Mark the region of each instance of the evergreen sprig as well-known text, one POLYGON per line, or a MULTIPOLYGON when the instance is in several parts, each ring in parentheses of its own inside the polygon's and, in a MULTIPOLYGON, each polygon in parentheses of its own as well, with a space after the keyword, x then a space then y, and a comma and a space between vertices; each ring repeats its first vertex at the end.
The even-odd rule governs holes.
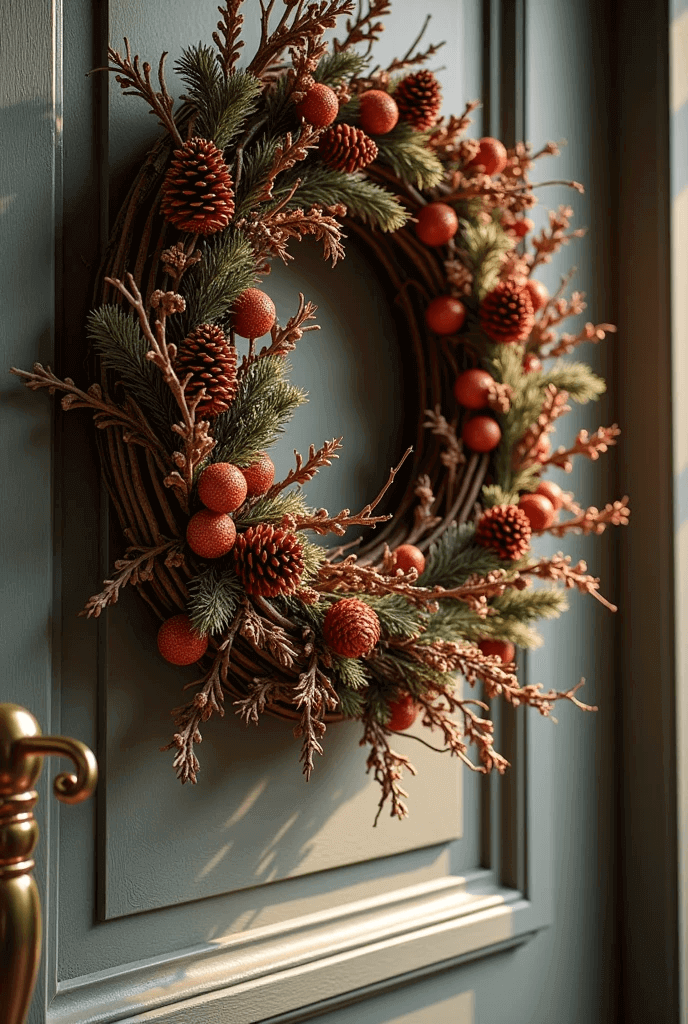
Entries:
POLYGON ((482 301, 485 295, 496 286, 502 265, 502 257, 514 248, 515 242, 501 227, 498 222, 493 220, 485 224, 460 220, 460 234, 457 239, 463 261, 473 276, 473 294, 477 301, 482 301))
POLYGON ((274 137, 270 136, 259 140, 243 154, 242 174, 236 197, 236 213, 238 217, 245 216, 257 205, 274 162, 277 145, 277 141, 274 137))
POLYGON ((536 383, 544 389, 549 384, 554 384, 558 390, 565 390, 573 401, 582 404, 597 400, 606 390, 606 384, 604 379, 595 374, 589 365, 581 362, 567 362, 559 359, 553 366, 542 372, 535 375, 536 383))
POLYGON ((331 656, 332 660, 332 670, 336 680, 340 684, 353 690, 362 690, 368 687, 370 680, 370 676, 365 667, 365 663, 359 659, 341 657, 333 653, 331 656))
POLYGON ((352 50, 344 50, 338 53, 329 54, 322 58, 313 74, 315 80, 331 87, 335 87, 352 78, 360 76, 368 65, 368 58, 352 50))
POLYGON ((454 523, 449 526, 441 537, 431 546, 427 556, 426 566, 418 581, 418 586, 429 587, 440 585, 446 588, 458 586, 474 573, 484 575, 488 572, 503 566, 496 554, 489 549, 475 546, 474 539, 475 527, 471 524, 458 525, 454 523))
POLYGON ((298 491, 291 492, 281 493, 271 498, 265 496, 257 499, 252 503, 245 503, 233 516, 237 528, 242 530, 250 526, 262 523, 279 523, 285 515, 299 516, 305 512, 305 503, 302 494, 298 491))
POLYGON ((349 214, 384 232, 395 232, 407 222, 409 214, 401 204, 391 193, 358 174, 348 174, 342 171, 332 170, 314 162, 297 173, 291 172, 281 177, 279 189, 275 189, 275 195, 286 194, 299 178, 301 182, 289 206, 329 205, 342 202, 347 208, 349 214))
POLYGON ((381 598, 369 598, 365 601, 374 608, 380 622, 382 636, 387 639, 409 639, 417 636, 422 632, 427 616, 402 598, 394 595, 389 595, 381 598))
POLYGON ((283 357, 276 355, 259 358, 248 369, 241 379, 239 390, 230 409, 215 419, 214 430, 216 445, 211 454, 211 462, 227 461, 244 468, 256 460, 260 453, 272 445, 296 409, 307 400, 307 393, 288 383, 287 377, 291 367, 283 357))
POLYGON ((121 306, 105 305, 91 312, 87 320, 87 334, 104 367, 115 372, 125 392, 133 398, 157 429, 160 438, 171 452, 179 444, 171 430, 171 425, 179 419, 179 412, 171 392, 165 383, 161 373, 147 357, 148 345, 142 335, 137 317, 132 313, 125 312, 121 306))
POLYGON ((196 109, 195 133, 214 141, 220 150, 224 150, 236 137, 257 108, 262 92, 262 83, 248 71, 237 71, 226 77, 222 73, 214 49, 200 44, 186 49, 175 65, 175 69, 188 87, 188 99, 196 109))
POLYGON ((251 244, 239 230, 214 237, 201 245, 202 259, 191 270, 184 280, 185 313, 168 321, 176 341, 180 340, 201 323, 216 323, 225 327, 233 303, 244 290, 252 286, 256 280, 255 256, 251 244))
POLYGON ((187 607, 193 626, 200 635, 213 634, 220 634, 229 627, 235 616, 244 593, 242 585, 232 568, 226 565, 210 565, 205 568, 187 584, 189 596, 187 607))
POLYGON ((441 182, 445 174, 443 166, 437 157, 426 145, 429 133, 415 130, 407 122, 400 122, 389 132, 382 136, 373 136, 378 149, 378 160, 390 167, 397 177, 403 181, 413 184, 420 189, 431 189, 441 182))

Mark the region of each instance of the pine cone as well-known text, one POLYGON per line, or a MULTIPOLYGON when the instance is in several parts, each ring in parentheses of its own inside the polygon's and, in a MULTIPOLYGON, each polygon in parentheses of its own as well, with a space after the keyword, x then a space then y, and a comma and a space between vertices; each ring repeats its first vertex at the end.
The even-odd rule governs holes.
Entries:
POLYGON ((304 568, 302 545, 295 534, 284 528, 263 523, 250 527, 237 537, 234 549, 234 567, 247 593, 255 596, 270 597, 293 593, 298 589, 304 568))
POLYGON ((487 509, 477 523, 475 538, 476 543, 484 547, 493 549, 501 559, 515 561, 529 550, 532 530, 526 513, 516 505, 506 504, 487 509))
POLYGON ((323 625, 323 636, 327 645, 337 654, 343 657, 359 657, 370 652, 380 639, 380 623, 376 613, 370 606, 355 598, 347 598, 335 602, 327 612, 323 625))
POLYGON ((436 122, 441 106, 441 96, 439 83, 433 73, 427 70, 421 70, 403 78, 394 92, 393 96, 398 106, 400 119, 409 123, 416 129, 421 130, 432 127, 436 122))
POLYGON ((234 212, 232 180, 221 151, 210 141, 194 136, 174 153, 174 157, 163 182, 161 210, 165 218, 180 230, 205 235, 210 235, 226 228, 234 212))
POLYGON ((181 343, 175 363, 175 371, 182 382, 190 372, 191 376, 186 388, 186 397, 192 399, 205 387, 205 395, 197 407, 196 412, 199 417, 213 417, 228 410, 235 397, 238 388, 236 370, 237 356, 235 348, 229 344, 221 328, 212 324, 201 324, 181 343))
POLYGON ((375 159, 378 153, 377 145, 359 128, 343 123, 339 123, 327 129, 320 140, 319 151, 321 158, 326 165, 332 169, 352 173, 365 167, 375 159))
POLYGON ((495 342, 512 343, 523 341, 529 336, 535 321, 533 304, 529 289, 516 283, 512 278, 499 283, 496 288, 489 292, 481 304, 479 312, 480 326, 484 333, 495 342))

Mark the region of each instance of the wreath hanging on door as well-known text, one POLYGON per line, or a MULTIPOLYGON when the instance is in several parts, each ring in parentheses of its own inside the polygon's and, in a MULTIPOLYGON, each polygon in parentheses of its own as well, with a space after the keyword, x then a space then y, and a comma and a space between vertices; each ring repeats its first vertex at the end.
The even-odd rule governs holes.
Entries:
POLYGON ((628 521, 627 499, 586 510, 544 474, 549 467, 569 471, 576 455, 595 460, 617 441, 617 425, 579 432, 570 448, 551 449, 551 433, 571 401, 586 403, 601 396, 605 383, 583 362, 562 359, 584 341, 598 342, 614 327, 589 323, 576 334, 559 334, 562 323, 585 310, 581 292, 565 298, 568 277, 551 297, 534 272, 574 236, 568 206, 549 214, 549 226, 536 234, 528 213, 536 202, 530 167, 557 147, 506 149, 497 138, 466 139, 473 102, 458 116, 440 118, 440 85, 426 65, 439 47, 420 48, 422 33, 404 56, 382 69, 371 58, 390 0, 323 0, 261 0, 260 42, 253 58, 241 70, 241 0, 226 0, 212 43, 187 48, 175 67, 187 90, 177 110, 165 84, 162 55, 154 84, 150 64, 110 48, 109 65, 124 92, 144 98, 166 132, 141 167, 114 227, 100 279, 100 305, 89 316, 88 332, 100 382, 84 390, 39 364, 18 374, 30 388, 63 392, 62 407, 92 410, 109 493, 129 546, 102 591, 89 600, 82 614, 96 617, 132 584, 161 617, 158 650, 171 664, 202 666, 193 699, 175 711, 174 766, 181 781, 196 782, 201 723, 223 712, 227 692, 245 723, 258 723, 263 712, 293 720, 307 779, 329 721, 360 719, 371 770, 393 815, 406 816, 401 773, 415 769, 389 742, 418 718, 454 755, 479 772, 504 771, 508 763, 495 749, 487 700, 501 697, 514 707, 527 703, 547 716, 560 698, 589 710, 572 689, 562 692, 519 683, 513 662, 516 647, 533 648, 542 642, 532 623, 566 609, 565 588, 589 593, 611 610, 585 564, 562 554, 539 559, 530 548, 537 534, 596 533, 628 521), (289 381, 288 355, 315 325, 315 307, 301 295, 294 315, 282 327, 263 280, 273 259, 291 260, 290 243, 312 234, 333 266, 344 254, 344 225, 372 249, 390 284, 415 360, 421 413, 415 439, 375 498, 359 512, 312 509, 302 488, 337 457, 342 437, 312 448, 277 482, 269 449, 306 395, 289 381), (376 528, 371 540, 326 548, 316 538, 344 534, 351 526, 376 528), (397 476, 407 482, 393 515, 380 513, 380 504, 397 476), (485 698, 463 697, 454 683, 458 673, 485 698), (328 45, 323 36, 344 18, 344 36, 328 45))

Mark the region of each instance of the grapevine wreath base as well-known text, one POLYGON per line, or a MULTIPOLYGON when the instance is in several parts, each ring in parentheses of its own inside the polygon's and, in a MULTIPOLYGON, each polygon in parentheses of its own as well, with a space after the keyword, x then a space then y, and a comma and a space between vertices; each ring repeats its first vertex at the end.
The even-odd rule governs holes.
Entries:
POLYGON ((257 722, 264 711, 293 721, 307 779, 328 724, 344 718, 360 719, 373 773, 394 816, 406 815, 401 772, 415 768, 389 744, 419 717, 449 750, 478 771, 504 771, 508 762, 495 751, 488 705, 454 689, 457 672, 487 698, 532 705, 546 716, 562 697, 586 709, 575 694, 520 685, 513 664, 515 649, 541 643, 532 623, 564 611, 567 587, 590 593, 612 610, 583 562, 532 556, 535 534, 597 533, 628 519, 627 499, 587 510, 542 473, 551 467, 568 471, 577 454, 594 460, 617 440, 617 426, 579 433, 571 447, 551 450, 553 424, 576 402, 599 398, 605 384, 586 364, 561 359, 584 341, 600 341, 613 326, 588 324, 576 334, 559 334, 559 325, 585 308, 580 292, 564 298, 568 277, 552 298, 533 272, 580 231, 569 231, 572 210, 562 206, 538 234, 527 214, 537 201, 528 175, 536 158, 557 153, 551 142, 536 154, 524 143, 508 151, 498 139, 466 139, 473 102, 460 117, 439 118, 440 86, 426 65, 438 48, 420 49, 420 38, 385 70, 370 57, 390 0, 366 0, 355 15, 351 0, 261 0, 261 37, 257 52, 241 71, 241 0, 225 0, 212 46, 189 47, 175 66, 187 90, 177 110, 164 82, 162 56, 155 88, 149 65, 110 48, 110 69, 125 92, 144 98, 166 131, 141 167, 113 229, 88 327, 99 382, 84 390, 37 363, 32 372, 14 370, 30 388, 63 392, 62 407, 92 410, 107 486, 129 547, 102 591, 88 601, 83 614, 97 617, 131 583, 160 616, 159 653, 174 665, 201 664, 194 697, 175 712, 174 765, 180 780, 196 782, 201 723, 223 712, 227 693, 244 722, 257 722), (315 325, 315 307, 301 295, 295 314, 280 327, 270 295, 259 287, 272 259, 290 260, 289 242, 313 235, 333 265, 344 255, 343 228, 361 238, 387 276, 405 341, 413 351, 421 416, 414 441, 376 497, 358 513, 310 509, 302 488, 339 453, 341 437, 311 451, 279 482, 268 449, 306 396, 289 382, 288 354, 315 325), (326 549, 313 538, 379 524, 369 540, 326 549), (397 475, 405 485, 394 516, 380 513, 380 504, 397 475), (344 36, 327 47, 322 38, 344 18, 344 36))

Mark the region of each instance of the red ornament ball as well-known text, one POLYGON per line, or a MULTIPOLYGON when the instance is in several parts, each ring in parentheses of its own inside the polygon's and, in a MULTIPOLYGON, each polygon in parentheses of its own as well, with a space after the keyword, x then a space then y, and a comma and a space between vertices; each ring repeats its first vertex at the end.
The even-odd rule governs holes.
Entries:
POLYGON ((484 173, 491 176, 502 172, 506 166, 507 160, 507 151, 501 141, 492 137, 485 137, 479 140, 479 149, 477 155, 465 167, 473 169, 481 165, 484 169, 484 173))
POLYGON ((524 357, 522 363, 523 369, 525 373, 538 372, 542 371, 542 363, 538 356, 533 353, 527 353, 524 357))
POLYGON ((448 335, 458 332, 464 324, 466 317, 466 308, 460 300, 448 295, 443 295, 435 298, 429 303, 425 311, 425 317, 428 327, 438 335, 448 335))
POLYGON ((242 471, 234 465, 229 463, 216 463, 207 467, 201 474, 198 484, 198 495, 202 503, 210 510, 220 513, 227 513, 238 509, 243 503, 247 495, 247 489, 246 480, 242 471))
POLYGON ((189 521, 186 532, 186 540, 193 552, 203 558, 214 559, 226 555, 234 546, 236 539, 236 527, 230 516, 224 513, 203 509, 193 515, 189 521))
POLYGON ((167 620, 160 626, 157 637, 158 648, 160 653, 169 663, 180 666, 187 666, 199 660, 206 653, 209 641, 207 636, 199 636, 192 626, 190 618, 187 614, 182 613, 174 616, 167 620))
POLYGON ((547 529, 554 523, 556 516, 554 506, 548 497, 540 493, 528 493, 521 496, 518 506, 527 516, 534 532, 540 532, 547 529))
POLYGON ((469 409, 475 410, 483 408, 487 405, 488 397, 491 386, 495 383, 494 379, 487 371, 477 368, 464 371, 457 378, 454 385, 454 394, 459 404, 469 409))
POLYGON ((247 288, 239 297, 233 305, 233 326, 236 333, 242 337, 252 339, 258 338, 270 331, 275 322, 276 316, 275 306, 271 298, 264 292, 256 288, 247 288))
POLYGON ((502 436, 499 424, 491 417, 483 415, 477 415, 467 421, 462 431, 462 438, 465 444, 474 452, 485 453, 492 451, 498 446, 502 436))
POLYGON ((545 480, 540 482, 535 493, 543 495, 550 500, 555 510, 561 509, 564 501, 562 488, 557 484, 552 481, 545 480))
POLYGON ((411 544, 403 544, 395 549, 394 554, 395 559, 394 564, 395 569, 401 569, 405 572, 412 568, 416 568, 419 576, 424 572, 426 561, 425 556, 419 548, 411 544))
POLYGON ((339 101, 335 91, 323 83, 316 83, 306 93, 303 99, 296 106, 296 111, 307 122, 317 128, 327 127, 335 121, 339 111, 339 101))
POLYGON ((261 453, 260 459, 241 471, 245 479, 247 487, 247 493, 249 497, 261 496, 267 492, 271 486, 273 482, 275 474, 275 467, 272 461, 266 453, 261 453))
POLYGON ((529 292, 531 297, 534 312, 537 312, 544 307, 549 300, 549 294, 548 290, 544 284, 538 280, 529 278, 525 285, 529 292))
POLYGON ((489 656, 498 656, 504 664, 509 664, 514 660, 515 654, 515 646, 511 642, 494 639, 484 639, 478 642, 478 646, 482 653, 489 656))
POLYGON ((439 202, 427 203, 417 214, 416 234, 420 241, 430 246, 441 246, 447 243, 458 231, 459 223, 457 215, 451 206, 439 202))
POLYGON ((415 721, 418 714, 419 708, 411 694, 405 694, 388 705, 392 716, 386 724, 388 730, 394 732, 399 732, 408 729, 415 721))
POLYGON ((376 613, 370 606, 355 598, 346 598, 337 601, 328 609, 323 624, 323 636, 326 643, 335 653, 342 657, 353 658, 368 654, 380 640, 380 624, 376 613))
POLYGON ((390 94, 382 90, 373 89, 363 93, 360 98, 360 113, 359 120, 361 128, 369 135, 384 135, 391 131, 397 124, 399 117, 399 110, 396 102, 390 94))

